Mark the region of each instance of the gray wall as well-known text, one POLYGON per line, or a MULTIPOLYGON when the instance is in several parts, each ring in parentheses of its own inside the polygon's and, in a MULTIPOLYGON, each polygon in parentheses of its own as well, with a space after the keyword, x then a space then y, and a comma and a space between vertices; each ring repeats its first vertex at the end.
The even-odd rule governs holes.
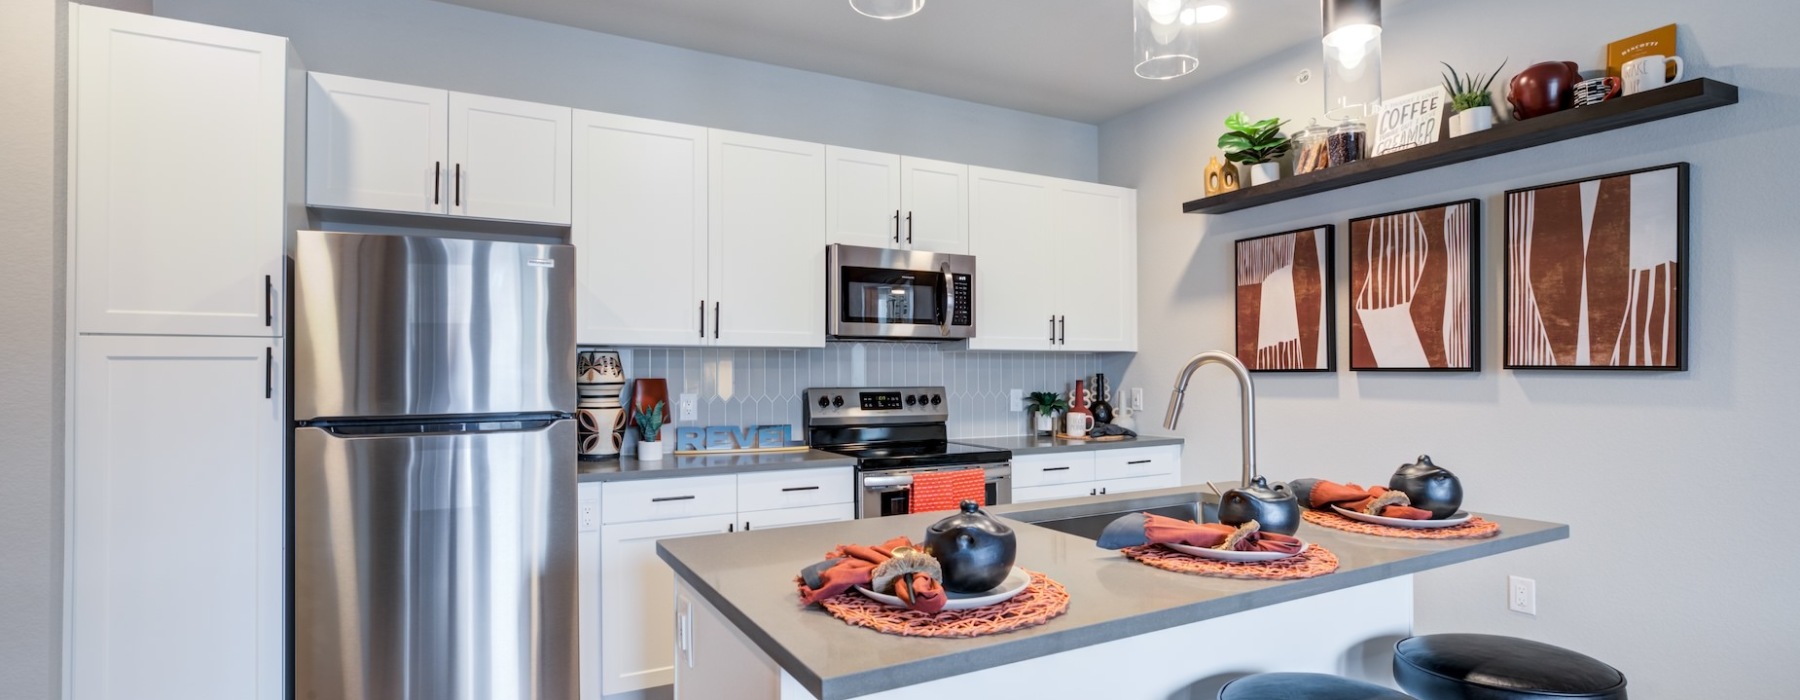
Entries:
POLYGON ((62 438, 63 294, 62 105, 60 72, 66 10, 65 0, 10 0, 0 4, 0 103, 0 231, 0 355, 0 631, 0 699, 35 700, 59 694, 62 560, 62 438))
MULTIPOLYGON (((1578 649, 1615 664, 1630 676, 1634 696, 1650 698, 1794 698, 1800 691, 1791 667, 1800 654, 1800 600, 1792 595, 1800 564, 1784 544, 1800 538, 1800 521, 1782 515, 1800 484, 1792 455, 1794 394, 1800 389, 1797 319, 1800 199, 1792 193, 1800 144, 1800 56, 1791 43, 1800 5, 1776 2, 1699 4, 1677 0, 1585 3, 1533 1, 1408 3, 1386 21, 1386 92, 1396 95, 1432 85, 1441 59, 1465 70, 1488 69, 1510 56, 1505 77, 1535 61, 1564 58, 1599 67, 1604 43, 1677 19, 1689 71, 1739 84, 1744 92, 1736 106, 1226 215, 1183 215, 1178 205, 1202 193, 1201 171, 1227 113, 1236 110, 1301 117, 1320 112, 1318 83, 1298 86, 1292 78, 1301 68, 1319 69, 1316 45, 1302 47, 1234 76, 1101 125, 1102 181, 1139 188, 1141 347, 1122 384, 1166 388, 1188 354, 1233 343, 1233 240, 1331 222, 1343 229, 1350 217, 1472 197, 1483 200, 1482 373, 1471 375, 1258 375, 1261 465, 1270 478, 1322 477, 1382 483, 1395 467, 1424 451, 1465 478, 1471 508, 1571 523, 1571 540, 1419 576, 1416 607, 1418 632, 1475 631, 1531 637, 1578 649), (1502 371, 1498 336, 1503 190, 1679 161, 1692 162, 1690 372, 1586 374, 1502 371), (1507 574, 1536 578, 1539 613, 1534 619, 1505 609, 1507 574)), ((1180 432, 1189 439, 1187 480, 1232 478, 1237 474, 1236 403, 1224 373, 1208 368, 1199 376, 1180 432)), ((1339 245, 1337 324, 1346 328, 1345 254, 1339 245)), ((1163 408, 1153 401, 1144 423, 1161 420, 1163 408)))
POLYGON ((291 37, 309 69, 797 139, 1086 180, 1095 178, 1097 130, 1094 126, 889 87, 735 59, 423 0, 156 0, 156 14, 291 37))

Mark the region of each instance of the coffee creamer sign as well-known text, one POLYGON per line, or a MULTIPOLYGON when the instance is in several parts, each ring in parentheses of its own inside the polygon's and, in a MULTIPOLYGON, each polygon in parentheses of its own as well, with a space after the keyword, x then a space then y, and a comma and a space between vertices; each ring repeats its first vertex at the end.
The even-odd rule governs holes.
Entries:
POLYGON ((1384 101, 1377 114, 1376 135, 1370 156, 1376 156, 1434 143, 1439 139, 1449 98, 1447 91, 1439 86, 1384 101))

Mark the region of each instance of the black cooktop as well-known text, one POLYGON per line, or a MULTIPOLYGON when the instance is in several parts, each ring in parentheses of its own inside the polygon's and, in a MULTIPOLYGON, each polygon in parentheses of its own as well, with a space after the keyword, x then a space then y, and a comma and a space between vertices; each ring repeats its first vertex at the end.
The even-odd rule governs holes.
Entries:
POLYGON ((819 449, 857 458, 859 471, 886 470, 938 466, 1003 463, 1010 461, 1012 453, 1008 450, 948 441, 920 441, 864 445, 834 446, 820 446, 819 449))

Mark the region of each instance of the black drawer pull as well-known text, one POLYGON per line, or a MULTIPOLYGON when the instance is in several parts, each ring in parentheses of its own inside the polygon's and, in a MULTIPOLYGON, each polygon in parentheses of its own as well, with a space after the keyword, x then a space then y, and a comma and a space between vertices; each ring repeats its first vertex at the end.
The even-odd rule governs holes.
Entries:
POLYGON ((697 497, 693 495, 687 495, 683 496, 654 497, 650 500, 654 503, 657 502, 667 502, 676 501, 693 500, 697 497))
POLYGON ((1154 460, 1147 459, 1142 460, 1137 460, 1126 462, 1130 465, 1149 464, 1154 460))
POLYGON ((786 487, 781 490, 784 492, 814 491, 820 489, 820 487, 815 485, 814 486, 794 487, 786 487))
POLYGON ((1060 467, 1051 467, 1041 470, 1045 472, 1060 471, 1067 471, 1072 468, 1068 466, 1062 466, 1060 467))

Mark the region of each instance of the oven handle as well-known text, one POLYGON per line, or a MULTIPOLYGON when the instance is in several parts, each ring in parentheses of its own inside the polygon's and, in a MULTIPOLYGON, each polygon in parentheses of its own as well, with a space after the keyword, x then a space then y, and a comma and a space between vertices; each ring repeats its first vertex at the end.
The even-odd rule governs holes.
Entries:
MULTIPOLYGON (((913 481, 913 475, 909 473, 900 475, 884 476, 866 476, 862 478, 862 485, 866 488, 876 488, 910 486, 913 481)), ((1009 464, 1000 466, 984 467, 986 481, 991 482, 1003 478, 1010 477, 1011 471, 1009 464)))
POLYGON ((948 261, 940 263, 940 273, 942 274, 945 305, 945 310, 941 325, 941 336, 949 336, 956 306, 953 279, 948 261))

